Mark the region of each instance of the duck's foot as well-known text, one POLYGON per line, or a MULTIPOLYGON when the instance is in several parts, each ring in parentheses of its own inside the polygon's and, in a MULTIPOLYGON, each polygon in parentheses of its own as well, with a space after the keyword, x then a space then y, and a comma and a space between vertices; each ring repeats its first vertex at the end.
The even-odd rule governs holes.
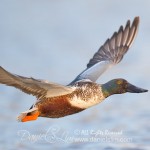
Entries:
POLYGON ((33 108, 34 109, 31 109, 28 111, 21 113, 17 118, 17 119, 19 122, 23 122, 32 121, 37 119, 39 115, 39 111, 37 109, 33 108))

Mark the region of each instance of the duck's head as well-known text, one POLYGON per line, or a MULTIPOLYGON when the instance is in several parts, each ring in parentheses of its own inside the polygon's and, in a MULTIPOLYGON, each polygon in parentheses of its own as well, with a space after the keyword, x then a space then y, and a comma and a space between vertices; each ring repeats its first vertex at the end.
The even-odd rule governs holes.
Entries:
POLYGON ((106 97, 107 97, 114 94, 120 94, 128 92, 133 93, 140 93, 147 92, 148 90, 137 87, 131 84, 127 81, 124 79, 114 79, 102 85, 102 90, 105 96, 106 97))

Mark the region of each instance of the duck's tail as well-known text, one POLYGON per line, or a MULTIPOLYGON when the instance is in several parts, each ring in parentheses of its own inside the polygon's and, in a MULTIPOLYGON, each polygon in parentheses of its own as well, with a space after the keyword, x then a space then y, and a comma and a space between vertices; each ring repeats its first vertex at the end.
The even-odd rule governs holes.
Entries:
POLYGON ((29 110, 21 113, 17 118, 17 119, 19 122, 23 122, 32 121, 37 119, 39 115, 39 112, 37 108, 33 108, 29 110))

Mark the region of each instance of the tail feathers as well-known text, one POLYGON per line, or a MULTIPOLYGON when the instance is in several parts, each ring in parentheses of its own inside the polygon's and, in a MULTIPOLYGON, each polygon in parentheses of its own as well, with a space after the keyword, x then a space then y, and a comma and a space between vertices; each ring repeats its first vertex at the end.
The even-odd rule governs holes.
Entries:
POLYGON ((29 110, 21 113, 17 118, 18 122, 23 122, 32 121, 37 119, 39 115, 39 112, 37 108, 33 108, 29 110))

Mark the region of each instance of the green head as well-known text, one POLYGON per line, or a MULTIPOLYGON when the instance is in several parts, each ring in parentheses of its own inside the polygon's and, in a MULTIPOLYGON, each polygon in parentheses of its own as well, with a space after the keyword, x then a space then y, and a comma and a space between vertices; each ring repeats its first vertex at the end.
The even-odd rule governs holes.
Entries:
POLYGON ((135 86, 131 84, 127 81, 124 79, 114 79, 102 85, 102 90, 105 97, 107 97, 114 94, 120 94, 128 92, 133 93, 141 93, 149 91, 135 86))

